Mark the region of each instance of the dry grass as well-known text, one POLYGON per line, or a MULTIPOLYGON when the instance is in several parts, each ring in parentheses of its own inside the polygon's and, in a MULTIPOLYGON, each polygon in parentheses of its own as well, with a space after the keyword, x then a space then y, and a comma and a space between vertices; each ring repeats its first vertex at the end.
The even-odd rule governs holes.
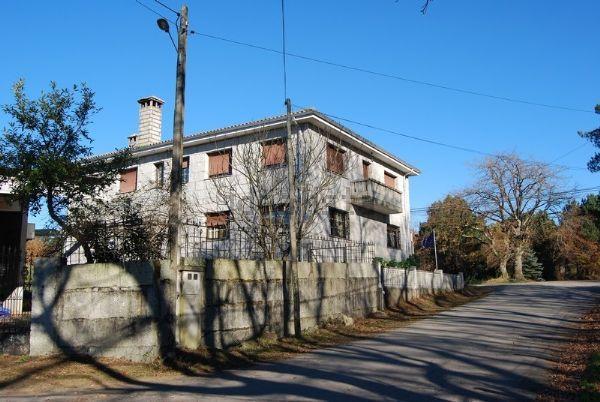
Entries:
POLYGON ((226 350, 201 349, 193 351, 180 351, 175 358, 168 362, 157 362, 153 364, 141 364, 108 359, 92 359, 76 361, 61 357, 37 358, 6 356, 0 357, 0 389, 10 392, 17 391, 21 393, 38 393, 60 388, 100 388, 145 379, 170 377, 180 375, 199 375, 218 370, 245 367, 257 362, 272 361, 290 358, 295 355, 370 337, 382 332, 407 325, 411 322, 466 303, 484 296, 489 292, 486 288, 467 288, 463 293, 454 293, 425 297, 407 303, 365 319, 357 319, 353 326, 329 326, 305 332, 302 338, 288 338, 278 339, 272 334, 267 334, 260 338, 226 350))
POLYGON ((557 362, 550 375, 548 389, 539 395, 538 399, 545 401, 600 401, 600 306, 597 306, 581 318, 581 322, 573 337, 564 344, 557 362))

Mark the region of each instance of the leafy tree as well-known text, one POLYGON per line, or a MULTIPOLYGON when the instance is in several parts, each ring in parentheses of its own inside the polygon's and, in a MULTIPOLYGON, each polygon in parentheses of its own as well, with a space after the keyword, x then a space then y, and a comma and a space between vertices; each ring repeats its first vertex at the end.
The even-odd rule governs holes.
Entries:
MULTIPOLYGON (((593 130, 586 132, 582 132, 577 133, 582 137, 588 139, 595 147, 600 148, 600 127, 593 130)), ((587 165, 589 170, 592 172, 596 172, 600 171, 600 152, 598 152, 589 160, 587 165)), ((600 115, 600 103, 595 108, 595 112, 600 115)))
POLYGON ((557 238, 558 224, 546 213, 538 213, 534 218, 534 223, 532 227, 531 242, 530 240, 531 249, 535 254, 543 267, 543 277, 546 279, 556 279, 558 276, 558 267, 557 263, 560 249, 557 243, 557 238))
POLYGON ((591 196, 579 203, 574 202, 570 204, 564 209, 557 235, 557 241, 560 248, 559 263, 563 268, 564 274, 567 278, 578 279, 600 279, 600 243, 596 236, 600 228, 594 220, 595 216, 591 211, 597 211, 592 208, 598 196, 591 196), (590 198, 595 201, 589 202, 590 198))
MULTIPOLYGON (((449 195, 445 198, 432 204, 428 210, 428 219, 420 228, 421 236, 427 236, 435 228, 439 267, 445 271, 454 272, 463 271, 470 277, 479 275, 478 270, 485 265, 485 259, 481 251, 482 245, 481 236, 482 220, 477 218, 475 214, 471 211, 466 201, 462 197, 449 195)), ((424 263, 431 260, 431 250, 420 250, 419 255, 424 263)))
MULTIPOLYGON (((42 92, 39 98, 31 99, 26 95, 24 81, 20 80, 13 87, 15 103, 3 106, 3 110, 11 119, 0 139, 0 182, 10 182, 12 190, 12 198, 27 206, 35 215, 45 205, 51 218, 67 234, 79 240, 82 238, 76 225, 71 225, 67 219, 67 210, 70 205, 83 203, 87 199, 93 199, 118 179, 119 170, 131 164, 131 153, 127 150, 116 151, 109 159, 92 158, 91 137, 88 129, 92 116, 100 110, 95 104, 93 92, 84 84, 61 90, 53 81, 48 92, 42 92)), ((87 257, 91 257, 89 245, 82 243, 87 257)))

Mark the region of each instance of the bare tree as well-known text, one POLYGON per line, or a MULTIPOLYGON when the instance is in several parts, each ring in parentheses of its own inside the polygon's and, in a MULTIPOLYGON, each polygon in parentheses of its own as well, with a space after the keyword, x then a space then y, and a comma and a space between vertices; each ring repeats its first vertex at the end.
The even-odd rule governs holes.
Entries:
MULTIPOLYGON (((285 152, 287 137, 283 132, 279 137, 276 132, 263 132, 247 139, 246 143, 238 145, 233 151, 231 161, 232 174, 218 179, 214 181, 214 191, 210 192, 211 201, 229 211, 232 224, 256 244, 268 259, 289 254, 289 188, 285 152)), ((297 240, 299 244, 313 229, 318 219, 331 203, 343 176, 354 166, 350 152, 343 149, 338 140, 328 136, 314 127, 298 126, 291 140, 295 158, 295 181, 297 220, 297 240)))
POLYGON ((496 229, 500 231, 502 241, 505 247, 508 238, 514 257, 514 279, 523 280, 523 255, 527 247, 531 234, 532 225, 535 213, 551 211, 558 208, 566 201, 568 192, 559 191, 560 180, 557 171, 543 163, 537 162, 525 161, 515 154, 503 154, 487 158, 475 168, 478 179, 472 188, 466 191, 465 195, 474 211, 480 214, 487 222, 497 224, 496 229))

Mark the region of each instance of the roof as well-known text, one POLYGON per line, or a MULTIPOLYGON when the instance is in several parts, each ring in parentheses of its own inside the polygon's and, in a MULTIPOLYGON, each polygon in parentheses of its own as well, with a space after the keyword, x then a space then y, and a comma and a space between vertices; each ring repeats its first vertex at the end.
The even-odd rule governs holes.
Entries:
MULTIPOLYGON (((293 118, 297 121, 306 121, 315 120, 314 122, 320 121, 323 126, 331 126, 328 128, 340 131, 357 141, 374 150, 394 162, 400 167, 399 169, 409 175, 418 175, 420 170, 389 152, 335 120, 315 109, 302 109, 292 113, 293 118)), ((279 115, 262 119, 203 132, 197 133, 189 136, 185 136, 183 141, 184 147, 192 145, 197 142, 208 138, 216 140, 212 137, 244 135, 247 132, 267 126, 285 126, 287 115, 279 115)), ((166 140, 154 144, 137 147, 132 149, 133 154, 139 156, 163 152, 169 149, 172 145, 173 140, 166 140)), ((93 158, 106 158, 117 153, 118 151, 108 153, 99 155, 93 158)))

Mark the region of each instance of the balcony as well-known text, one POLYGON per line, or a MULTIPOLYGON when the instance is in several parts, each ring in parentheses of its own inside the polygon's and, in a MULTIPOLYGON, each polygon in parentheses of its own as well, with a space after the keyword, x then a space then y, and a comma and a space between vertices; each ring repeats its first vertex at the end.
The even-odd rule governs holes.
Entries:
POLYGON ((352 204, 384 214, 393 214, 402 212, 402 193, 395 189, 388 187, 381 183, 372 179, 351 182, 351 200, 352 204))

